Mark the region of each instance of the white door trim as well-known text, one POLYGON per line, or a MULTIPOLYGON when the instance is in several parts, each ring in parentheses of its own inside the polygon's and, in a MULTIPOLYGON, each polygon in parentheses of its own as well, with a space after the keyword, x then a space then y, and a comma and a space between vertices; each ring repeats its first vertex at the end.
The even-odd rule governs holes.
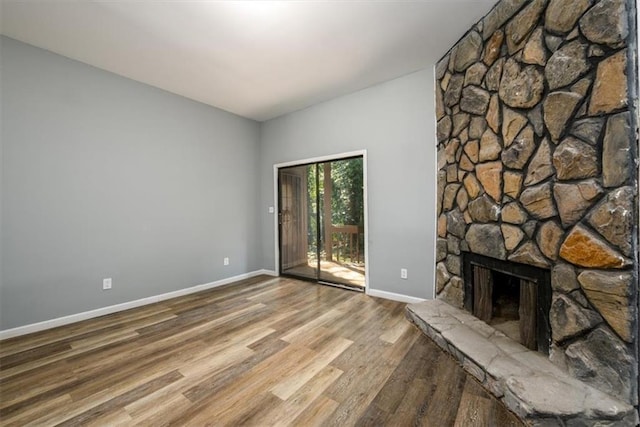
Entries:
POLYGON ((303 165, 313 163, 318 163, 343 159, 351 157, 363 156, 363 184, 364 212, 365 274, 365 293, 369 295, 369 259, 368 204, 368 174, 367 149, 360 150, 311 158, 274 164, 273 168, 274 192, 274 204, 275 208, 274 217, 274 247, 275 261, 274 270, 278 276, 280 274, 279 251, 279 236, 278 215, 279 209, 278 186, 278 172, 280 168, 303 165))

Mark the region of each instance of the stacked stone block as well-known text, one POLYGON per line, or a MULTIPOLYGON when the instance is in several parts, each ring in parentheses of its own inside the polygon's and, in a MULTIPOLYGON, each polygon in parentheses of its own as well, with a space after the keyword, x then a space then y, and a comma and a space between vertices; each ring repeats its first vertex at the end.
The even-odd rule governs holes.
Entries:
POLYGON ((636 38, 629 23, 634 2, 625 0, 502 0, 454 46, 436 67, 436 104, 438 151, 438 199, 436 296, 460 308, 464 300, 461 254, 465 251, 548 269, 552 272, 553 297, 550 318, 552 333, 551 360, 581 379, 623 400, 637 404, 637 238, 638 198, 635 162, 637 157, 636 124, 632 115, 636 38))

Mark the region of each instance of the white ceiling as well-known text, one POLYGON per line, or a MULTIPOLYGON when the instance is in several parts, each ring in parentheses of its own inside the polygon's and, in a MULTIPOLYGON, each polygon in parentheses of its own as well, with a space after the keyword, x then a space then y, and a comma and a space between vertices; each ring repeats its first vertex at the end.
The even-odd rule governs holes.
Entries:
POLYGON ((147 84, 256 120, 263 121, 430 66, 475 22, 491 8, 496 0, 347 1, 139 1, 1 0, 1 33, 10 37, 147 84))

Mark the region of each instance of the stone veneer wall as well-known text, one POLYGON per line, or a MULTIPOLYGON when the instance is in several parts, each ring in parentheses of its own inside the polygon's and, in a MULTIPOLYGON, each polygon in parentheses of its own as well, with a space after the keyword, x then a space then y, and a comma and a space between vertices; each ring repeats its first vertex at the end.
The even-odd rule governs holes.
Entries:
POLYGON ((632 404, 637 405, 638 277, 637 246, 637 147, 634 109, 636 69, 635 2, 628 0, 502 0, 452 48, 436 67, 436 105, 438 141, 438 226, 436 282, 436 296, 460 308, 463 303, 462 250, 550 269, 552 273, 553 300, 550 315, 552 335, 550 359, 574 376, 632 404))

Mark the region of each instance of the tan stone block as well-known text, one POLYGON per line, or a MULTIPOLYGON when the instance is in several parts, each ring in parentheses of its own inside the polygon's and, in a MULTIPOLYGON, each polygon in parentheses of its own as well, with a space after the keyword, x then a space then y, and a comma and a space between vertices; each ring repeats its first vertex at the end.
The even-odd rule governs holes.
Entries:
POLYGON ((503 166, 501 162, 497 161, 495 162, 489 162, 476 165, 476 171, 477 177, 487 194, 489 194, 496 202, 500 202, 502 198, 502 172, 503 166))
POLYGON ((524 184, 528 186, 537 184, 554 174, 551 155, 550 146, 546 138, 540 145, 536 153, 529 164, 526 177, 524 184))
POLYGON ((438 122, 440 120, 445 116, 446 112, 444 106, 443 93, 442 88, 438 85, 436 85, 436 116, 438 122))
POLYGON ((527 213, 521 208, 517 202, 513 202, 505 205, 502 209, 502 221, 512 224, 523 224, 527 221, 528 217, 527 213))
POLYGON ((511 145, 502 152, 501 157, 502 161, 506 167, 516 169, 522 169, 527 163, 534 151, 536 146, 533 126, 528 125, 520 132, 511 145))
POLYGON ((465 113, 459 113, 452 116, 452 124, 451 137, 458 137, 462 130, 468 127, 470 119, 469 114, 465 113))
POLYGON ((447 163, 451 164, 456 162, 456 154, 460 144, 460 141, 457 139, 453 139, 446 145, 445 150, 445 154, 447 163))
POLYGON ((523 51, 522 58, 522 62, 529 64, 535 64, 543 66, 545 65, 547 58, 546 49, 544 45, 544 37, 542 28, 538 27, 530 37, 523 51))
POLYGON ((464 220, 466 224, 470 224, 474 221, 473 220, 469 212, 467 211, 465 211, 463 215, 464 220))
POLYGON ((500 128, 501 120, 500 111, 500 107, 498 95, 495 94, 491 97, 486 115, 487 125, 492 129, 494 133, 498 133, 500 128))
POLYGON ((447 211, 451 210, 453 208, 453 204, 459 188, 461 184, 453 183, 447 185, 444 190, 443 207, 444 210, 447 211))
POLYGON ((536 24, 539 18, 545 9, 547 0, 533 0, 513 18, 509 22, 505 28, 506 39, 509 53, 513 54, 518 51, 526 40, 526 37, 531 31, 536 24))
POLYGON ((536 240, 541 251, 546 257, 553 260, 557 260, 560 246, 564 233, 562 228, 554 221, 550 221, 543 223, 536 237, 536 240))
POLYGON ((543 256, 535 243, 531 241, 528 241, 519 248, 511 255, 507 258, 511 261, 517 262, 525 264, 537 266, 543 268, 549 268, 549 263, 543 256))
POLYGON ((548 95, 543 104, 543 109, 544 121, 553 142, 557 143, 564 133, 570 119, 574 114, 583 97, 579 94, 572 92, 557 91, 548 95))
POLYGON ((501 58, 495 62, 487 72, 484 83, 485 83, 487 89, 491 91, 498 91, 499 89, 505 59, 501 58))
POLYGON ((623 185, 631 178, 633 167, 633 159, 631 146, 635 143, 635 135, 631 128, 631 113, 628 111, 613 115, 608 118, 603 142, 602 155, 602 175, 604 187, 615 187, 623 185))
POLYGON ((502 150, 500 143, 496 134, 491 131, 491 129, 487 129, 484 133, 480 141, 479 161, 483 162, 498 159, 502 150))
POLYGON ((465 70, 479 59, 482 51, 483 44, 483 40, 481 35, 475 31, 470 31, 460 40, 456 46, 455 54, 452 54, 453 67, 456 72, 461 72, 465 70))
POLYGON ((560 251, 560 256, 572 264, 589 268, 623 268, 629 266, 632 262, 615 251, 602 241, 584 227, 578 224, 573 229, 562 244, 560 251))
POLYGON ((449 273, 446 268, 445 263, 441 262, 436 265, 436 292, 439 293, 443 290, 446 284, 447 284, 451 277, 449 273))
POLYGON ((501 30, 497 30, 491 37, 487 43, 486 43, 484 56, 483 61, 486 65, 491 66, 496 60, 500 55, 501 47, 503 42, 504 36, 504 32, 501 30))
POLYGON ((460 133, 458 137, 460 140, 462 144, 464 144, 468 141, 469 137, 468 127, 465 127, 460 133))
POLYGON ((440 81, 440 86, 443 91, 446 91, 448 87, 451 77, 452 77, 451 73, 447 72, 442 78, 440 81))
POLYGON ((534 187, 530 187, 523 191, 522 195, 520 197, 520 201, 525 209, 534 217, 537 219, 545 219, 555 216, 557 212, 553 202, 551 187, 551 183, 545 183, 534 187))
POLYGON ((477 163, 479 159, 479 141, 477 140, 468 141, 464 148, 464 152, 473 163, 477 163))
POLYGON ((447 219, 446 215, 442 214, 438 219, 438 227, 437 225, 438 232, 438 236, 443 238, 446 237, 447 233, 447 219))
POLYGON ((603 192, 596 180, 592 179, 572 184, 565 184, 557 182, 554 186, 554 196, 563 226, 567 228, 580 220, 591 206, 593 205, 603 192))
POLYGON ((480 185, 474 174, 470 174, 465 177, 463 182, 466 190, 470 198, 473 199, 477 198, 483 191, 480 185))
POLYGON ((483 117, 479 117, 475 116, 471 118, 470 124, 468 130, 468 134, 469 138, 473 140, 477 140, 481 138, 487 126, 486 119, 483 117))
POLYGON ((477 62, 468 68, 465 74, 465 79, 464 84, 465 86, 470 85, 480 86, 485 75, 487 71, 487 66, 481 62, 477 62))
POLYGON ((458 170, 457 166, 455 164, 447 166, 446 170, 447 176, 447 182, 450 183, 457 182, 457 174, 458 170))
POLYGON ((459 165, 461 170, 469 171, 469 172, 474 170, 474 165, 473 163, 466 154, 463 154, 460 161, 459 165))
POLYGON ((551 0, 547 8, 545 18, 545 26, 547 30, 559 33, 565 33, 573 29, 577 21, 582 15, 592 4, 592 0, 572 0, 568 2, 565 0, 551 0))
POLYGON ((628 104, 627 81, 626 71, 627 63, 627 49, 625 49, 604 60, 598 65, 596 79, 592 91, 591 100, 589 106, 589 115, 605 114, 627 106, 628 104))
POLYGON ((503 143, 505 147, 509 146, 520 132, 527 124, 528 121, 526 117, 519 113, 507 107, 503 107, 503 118, 502 129, 503 143))
POLYGON ((460 210, 464 212, 466 210, 469 200, 468 194, 464 187, 462 187, 458 192, 457 196, 456 197, 456 202, 460 210))
POLYGON ((437 164, 438 170, 442 170, 447 164, 445 150, 441 144, 438 149, 437 156, 437 164))
POLYGON ((510 171, 505 171, 503 176, 504 182, 504 193, 509 196, 515 198, 519 196, 522 186, 523 181, 523 177, 521 173, 514 172, 510 171))
POLYGON ((632 274, 625 272, 608 272, 588 270, 581 273, 578 278, 584 292, 591 303, 598 311, 617 334, 624 340, 628 342, 632 342, 634 337, 632 332, 633 312, 629 298, 632 294, 632 274))
POLYGON ((580 80, 571 87, 571 91, 575 93, 577 93, 584 97, 588 92, 588 91, 591 86, 592 82, 590 78, 585 78, 580 80))
POLYGON ((504 237, 505 246, 508 251, 515 249, 524 237, 524 232, 518 227, 511 225, 503 224, 501 227, 502 233, 504 237))

